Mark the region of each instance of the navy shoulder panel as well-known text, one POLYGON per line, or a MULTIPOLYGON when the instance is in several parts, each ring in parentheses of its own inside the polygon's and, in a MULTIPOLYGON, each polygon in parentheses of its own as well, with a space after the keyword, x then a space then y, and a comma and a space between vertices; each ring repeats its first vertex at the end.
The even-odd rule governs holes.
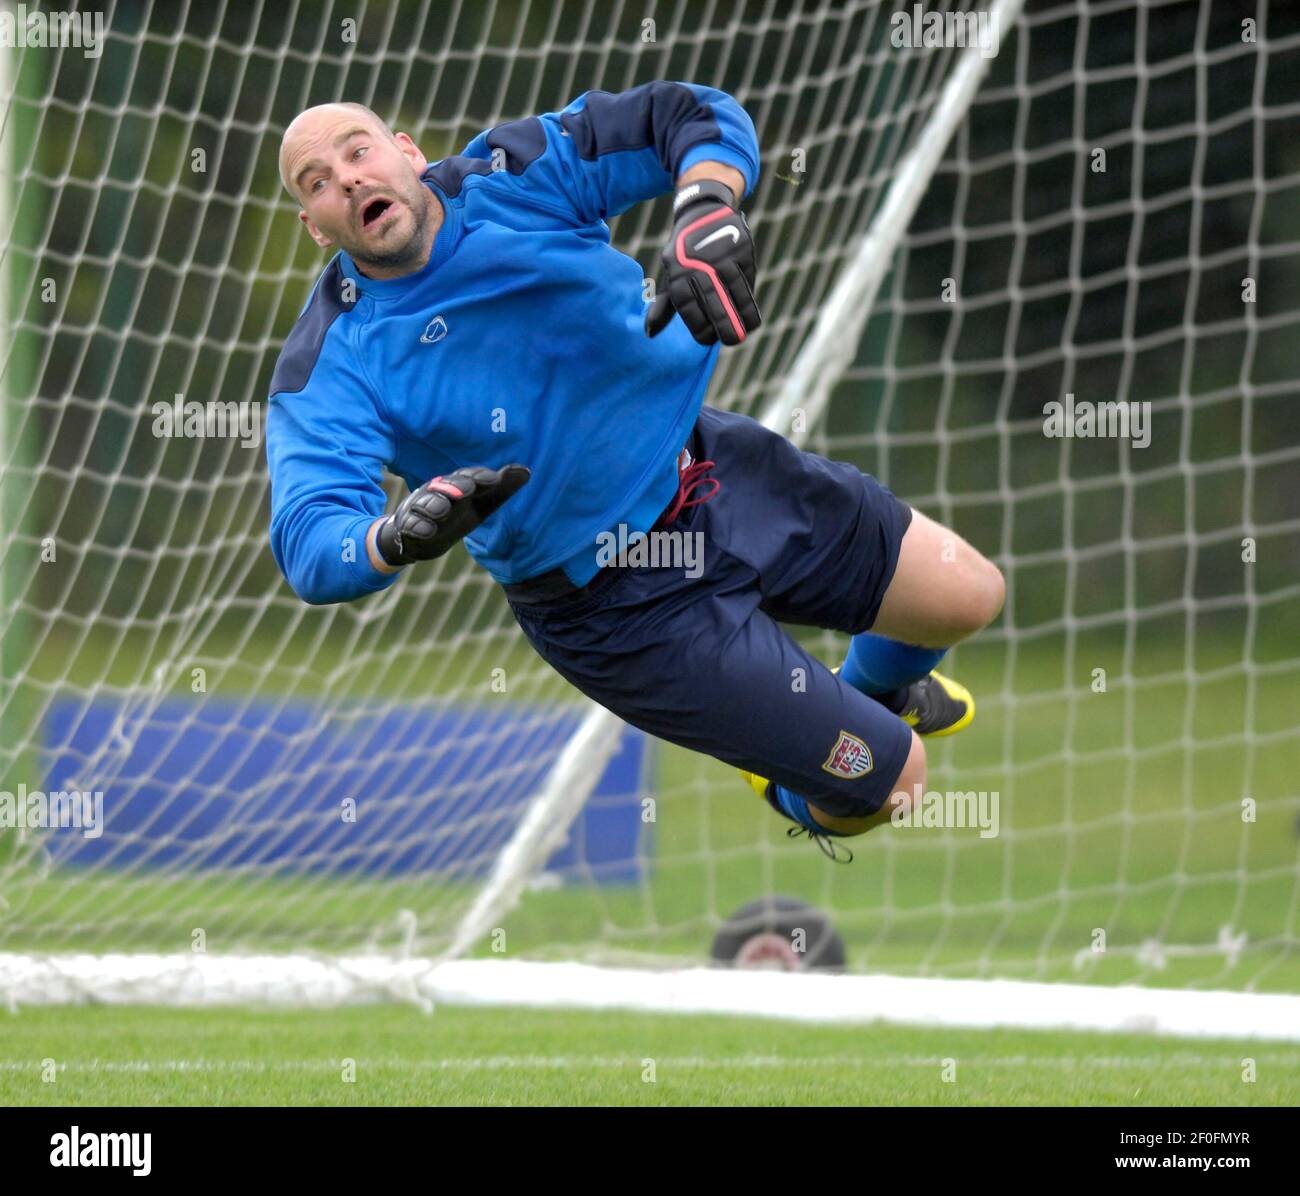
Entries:
POLYGON ((466 178, 471 175, 485 175, 491 173, 491 162, 482 159, 460 156, 455 156, 443 160, 428 168, 422 178, 430 180, 444 193, 450 198, 458 197, 466 178))
MULTIPOLYGON (((487 145, 492 149, 500 149, 504 152, 505 168, 511 174, 519 175, 546 151, 546 132, 536 116, 496 126, 487 133, 487 145)), ((472 175, 487 175, 493 173, 492 161, 480 158, 463 156, 455 156, 443 160, 427 169, 423 177, 432 180, 450 199, 458 196, 466 179, 472 175)))
POLYGON ((545 152, 547 144, 545 131, 539 118, 534 116, 500 125, 489 131, 487 141, 489 147, 502 149, 505 154, 506 167, 512 174, 519 174, 545 152))
POLYGON ((561 113, 561 126, 570 134, 580 158, 590 161, 605 153, 646 148, 653 144, 662 168, 670 174, 683 155, 697 144, 719 142, 721 131, 710 106, 698 100, 690 89, 678 83, 655 81, 616 94, 600 91, 589 92, 581 111, 561 113))
POLYGON ((271 380, 269 394, 298 392, 305 388, 318 359, 328 330, 337 317, 356 306, 356 296, 345 302, 343 295, 344 276, 340 261, 337 256, 324 271, 306 308, 292 329, 282 349, 271 380))

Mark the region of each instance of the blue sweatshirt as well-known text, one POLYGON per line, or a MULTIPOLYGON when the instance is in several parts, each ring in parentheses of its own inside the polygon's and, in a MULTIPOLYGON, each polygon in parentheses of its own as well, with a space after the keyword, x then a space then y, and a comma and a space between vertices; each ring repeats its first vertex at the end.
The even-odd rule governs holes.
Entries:
POLYGON ((461 154, 431 165, 422 176, 446 214, 425 268, 401 278, 379 281, 361 275, 347 253, 339 251, 324 270, 283 349, 271 381, 266 436, 272 491, 271 547, 277 563, 299 597, 314 605, 346 601, 389 586, 397 576, 373 569, 364 546, 368 526, 384 512, 383 466, 412 487, 461 467, 521 462, 532 469, 531 482, 465 540, 468 551, 500 583, 520 581, 559 567, 579 586, 596 574, 597 535, 626 523, 629 532, 649 530, 677 491, 676 459, 697 417, 719 349, 698 344, 678 317, 654 340, 644 333, 643 270, 611 245, 606 219, 672 188, 681 172, 700 161, 719 160, 743 173, 748 195, 759 177, 759 153, 752 122, 733 98, 708 87, 656 81, 619 94, 589 91, 562 111, 503 124, 474 138, 461 154))

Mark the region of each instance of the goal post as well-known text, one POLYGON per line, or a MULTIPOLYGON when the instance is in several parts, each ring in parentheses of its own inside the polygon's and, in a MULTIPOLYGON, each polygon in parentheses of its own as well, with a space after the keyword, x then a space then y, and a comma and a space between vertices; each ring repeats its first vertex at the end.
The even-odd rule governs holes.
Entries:
MULTIPOLYGON (((1298 849, 1300 514, 1290 480, 1300 459, 1292 343, 1300 314, 1300 106, 1285 81, 1300 67, 1300 22, 1271 5, 1245 21, 1206 0, 1077 7, 1031 0, 913 4, 828 0, 801 5, 504 0, 496 5, 366 5, 345 21, 326 6, 151 8, 109 14, 102 47, 5 50, 5 204, 20 196, 27 221, 5 226, 9 352, 3 441, 4 596, 0 835, 0 993, 13 1005, 57 1000, 312 1004, 362 1000, 526 1002, 873 1020, 894 999, 933 1023, 1300 1036, 1298 849), (269 371, 324 259, 299 231, 274 169, 279 135, 300 108, 338 96, 367 103, 435 159, 457 152, 480 128, 656 78, 690 79, 729 90, 755 118, 765 174, 746 208, 760 254, 761 334, 721 357, 708 402, 753 415, 799 444, 860 466, 996 560, 1009 583, 1002 619, 947 658, 980 702, 972 731, 929 746, 932 825, 884 828, 858 841, 847 869, 786 840, 781 822, 718 763, 650 741, 579 698, 525 644, 497 588, 458 550, 361 603, 311 609, 290 593, 270 558, 262 418, 269 371), (769 894, 793 895, 822 911, 845 941, 848 975, 751 975, 707 966, 714 938, 738 908, 769 894)), ((651 274, 668 225, 666 201, 636 207, 613 223, 614 240, 651 274)), ((843 659, 844 637, 794 629, 829 664, 843 659)))

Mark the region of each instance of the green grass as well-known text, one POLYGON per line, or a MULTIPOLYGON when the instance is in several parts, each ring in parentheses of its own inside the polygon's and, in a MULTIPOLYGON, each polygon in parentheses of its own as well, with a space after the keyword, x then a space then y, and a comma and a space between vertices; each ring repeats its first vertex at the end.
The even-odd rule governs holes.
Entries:
POLYGON ((569 1105, 1001 1105, 1230 1106, 1291 1104, 1300 1085, 1300 1048, 1294 1044, 1173 1041, 1132 1034, 1101 1035, 1006 1031, 956 1032, 884 1026, 814 1027, 754 1019, 443 1008, 428 1016, 405 1006, 322 1011, 261 1012, 102 1008, 28 1009, 4 1021, 0 1047, 0 1104, 9 1105, 569 1105), (1257 1081, 1242 1082, 1245 1058, 1256 1060, 1257 1081), (47 1058, 57 1064, 54 1083, 41 1078, 47 1058), (955 1059, 955 1081, 945 1083, 941 1068, 955 1059), (355 1061, 355 1081, 343 1080, 346 1059, 355 1061))

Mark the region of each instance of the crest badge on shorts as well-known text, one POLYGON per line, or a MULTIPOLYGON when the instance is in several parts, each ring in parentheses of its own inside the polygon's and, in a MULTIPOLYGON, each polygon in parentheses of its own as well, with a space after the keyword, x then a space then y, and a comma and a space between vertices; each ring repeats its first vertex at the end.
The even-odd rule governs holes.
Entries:
POLYGON ((862 740, 846 731, 841 731, 838 739, 829 756, 822 766, 824 770, 834 775, 848 779, 854 779, 864 776, 873 769, 874 764, 870 749, 862 740))

